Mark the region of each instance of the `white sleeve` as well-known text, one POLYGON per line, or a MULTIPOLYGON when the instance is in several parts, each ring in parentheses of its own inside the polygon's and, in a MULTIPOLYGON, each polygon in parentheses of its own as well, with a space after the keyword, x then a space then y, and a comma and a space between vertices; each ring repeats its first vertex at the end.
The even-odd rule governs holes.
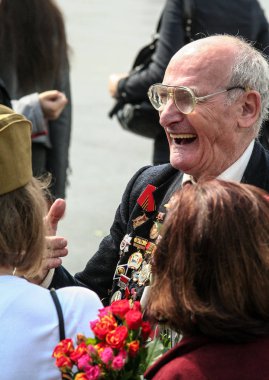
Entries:
POLYGON ((32 135, 47 134, 48 127, 47 122, 44 117, 39 100, 38 93, 32 93, 32 94, 24 96, 17 100, 11 100, 12 106, 15 112, 22 114, 29 120, 31 121, 32 125, 32 135))

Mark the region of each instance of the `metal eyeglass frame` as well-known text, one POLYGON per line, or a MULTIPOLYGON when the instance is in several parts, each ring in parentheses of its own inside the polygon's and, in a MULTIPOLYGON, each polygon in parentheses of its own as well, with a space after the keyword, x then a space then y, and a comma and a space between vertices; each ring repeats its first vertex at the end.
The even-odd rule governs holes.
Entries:
POLYGON ((241 89, 245 91, 246 91, 246 88, 241 86, 235 86, 224 90, 218 91, 214 93, 199 97, 196 97, 193 91, 193 90, 188 87, 184 86, 174 86, 164 85, 160 83, 156 83, 158 84, 151 85, 148 91, 148 97, 152 105, 157 111, 161 111, 161 108, 167 104, 167 102, 163 104, 158 107, 156 102, 154 100, 153 92, 154 88, 162 86, 160 87, 167 89, 167 100, 168 102, 169 97, 173 99, 174 103, 179 111, 184 114, 188 114, 190 113, 194 110, 195 106, 198 102, 202 102, 213 96, 230 91, 236 89, 241 89), (190 99, 192 100, 190 104, 190 111, 186 112, 187 111, 182 111, 178 106, 175 100, 175 90, 180 89, 185 91, 190 94, 190 99))

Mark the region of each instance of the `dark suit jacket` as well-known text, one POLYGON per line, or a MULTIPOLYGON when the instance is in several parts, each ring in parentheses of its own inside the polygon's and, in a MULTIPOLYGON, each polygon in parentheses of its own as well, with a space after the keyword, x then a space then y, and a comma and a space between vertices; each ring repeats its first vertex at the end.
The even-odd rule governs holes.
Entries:
MULTIPOLYGON (((51 286, 56 288, 73 285, 79 285, 87 287, 96 292, 106 305, 109 298, 118 288, 119 276, 114 275, 118 263, 124 269, 131 254, 138 250, 137 248, 132 246, 129 251, 120 257, 120 245, 125 235, 128 234, 133 237, 138 236, 153 241, 149 236, 151 228, 159 211, 165 212, 163 205, 169 200, 171 195, 181 184, 183 173, 175 169, 169 164, 163 164, 165 165, 145 167, 137 172, 128 184, 116 213, 114 221, 108 236, 104 238, 95 254, 88 262, 84 270, 78 273, 73 277, 62 267, 57 268, 52 282, 51 286), (133 227, 133 220, 140 216, 144 213, 137 200, 148 184, 158 187, 153 193, 156 205, 156 211, 152 212, 144 212, 148 218, 146 222, 136 228, 133 227)), ((242 178, 242 182, 254 185, 263 189, 269 191, 269 153, 256 141, 249 163, 242 178)), ((143 287, 135 287, 139 298, 143 290, 143 287)))
POLYGON ((221 343, 206 337, 191 337, 187 338, 183 338, 182 341, 170 350, 157 361, 153 366, 148 369, 144 375, 145 379, 150 380, 247 380, 267 380, 269 377, 269 363, 268 359, 269 341, 269 337, 260 338, 253 342, 244 344, 221 343))

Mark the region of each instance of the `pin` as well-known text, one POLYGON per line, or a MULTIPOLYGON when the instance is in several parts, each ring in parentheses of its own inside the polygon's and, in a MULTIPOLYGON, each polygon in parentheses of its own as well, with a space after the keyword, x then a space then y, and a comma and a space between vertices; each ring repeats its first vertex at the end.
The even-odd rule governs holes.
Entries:
POLYGON ((142 193, 137 200, 137 203, 141 206, 144 211, 150 212, 155 211, 156 207, 155 202, 153 195, 153 193, 156 189, 156 187, 150 184, 148 184, 144 191, 142 193))
POLYGON ((157 221, 160 222, 164 221, 165 215, 165 213, 163 212, 159 212, 156 218, 157 221))
POLYGON ((148 242, 148 240, 144 238, 137 236, 136 236, 133 241, 133 246, 134 246, 139 249, 145 250, 145 248, 148 242))
POLYGON ((151 272, 151 265, 149 264, 144 264, 139 274, 138 279, 138 285, 140 286, 145 285, 145 283, 149 280, 151 272))
POLYGON ((124 275, 121 275, 118 282, 118 285, 121 289, 125 290, 127 287, 129 283, 130 279, 130 278, 124 275))
POLYGON ((116 279, 122 275, 126 275, 125 274, 128 268, 126 264, 124 265, 118 265, 115 272, 113 279, 116 279))
POLYGON ((139 273, 138 271, 133 271, 131 275, 131 278, 134 283, 136 283, 138 281, 139 273))
POLYGON ((155 244, 152 242, 148 242, 146 246, 145 252, 151 255, 154 254, 157 248, 156 244, 155 244))
POLYGON ((161 225, 161 223, 157 222, 156 220, 151 228, 150 233, 149 235, 152 240, 156 239, 158 237, 161 225))
POLYGON ((131 244, 132 237, 130 235, 126 234, 120 244, 120 249, 121 251, 126 253, 127 251, 128 253, 129 247, 131 244))
POLYGON ((119 290, 117 291, 112 295, 110 303, 114 302, 115 301, 120 300, 122 297, 121 291, 119 290))
POLYGON ((128 265, 128 268, 136 270, 140 267, 143 261, 143 257, 140 251, 136 251, 138 252, 135 252, 129 257, 127 265, 128 265))
POLYGON ((146 214, 143 213, 143 215, 141 215, 136 218, 132 220, 133 224, 133 227, 134 229, 146 222, 148 220, 148 216, 147 218, 146 214))

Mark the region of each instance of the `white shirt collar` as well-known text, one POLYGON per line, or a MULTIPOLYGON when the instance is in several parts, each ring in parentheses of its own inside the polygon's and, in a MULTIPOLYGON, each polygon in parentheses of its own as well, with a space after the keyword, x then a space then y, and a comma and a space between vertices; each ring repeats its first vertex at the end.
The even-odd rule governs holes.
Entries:
MULTIPOLYGON (((234 181, 240 182, 242 178, 249 161, 254 147, 254 141, 253 139, 247 148, 237 161, 236 161, 229 167, 217 177, 218 179, 234 181)), ((191 181, 193 182, 192 176, 188 174, 184 173, 183 176, 182 183, 184 183, 187 181, 191 181)))

